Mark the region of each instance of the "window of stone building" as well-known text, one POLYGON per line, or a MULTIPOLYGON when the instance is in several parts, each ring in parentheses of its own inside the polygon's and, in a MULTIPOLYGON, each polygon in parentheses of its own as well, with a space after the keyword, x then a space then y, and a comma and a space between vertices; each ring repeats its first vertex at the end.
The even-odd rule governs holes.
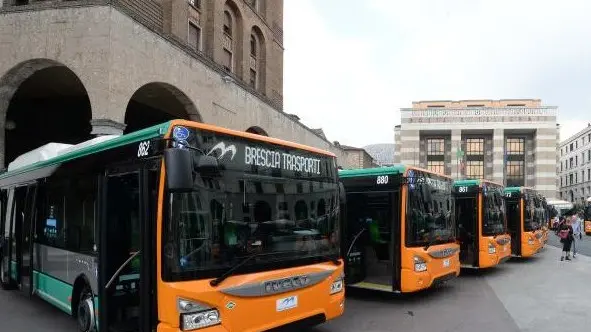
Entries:
POLYGON ((257 89, 257 72, 253 69, 251 67, 250 72, 250 84, 252 88, 257 89))
POLYGON ((223 53, 222 65, 223 65, 225 70, 232 72, 233 68, 232 61, 232 56, 233 56, 231 51, 224 48, 223 53))
POLYGON ((466 174, 467 178, 474 179, 483 179, 484 177, 484 162, 481 160, 470 160, 466 162, 466 174))
POLYGON ((445 140, 441 138, 434 138, 430 139, 427 139, 427 154, 430 155, 444 155, 445 147, 445 140))
POLYGON ((223 32, 227 35, 231 37, 233 36, 233 23, 232 16, 229 11, 224 11, 224 17, 223 32))
POLYGON ((201 28, 193 22, 189 22, 189 26, 188 43, 191 48, 196 51, 201 51, 201 28))
POLYGON ((193 6, 193 7, 198 8, 200 9, 201 7, 201 0, 188 0, 188 3, 193 6))
POLYGON ((483 155, 484 153, 484 139, 482 138, 467 138, 466 141, 466 154, 469 155, 483 155))
POLYGON ((574 178, 572 173, 570 174, 569 175, 569 185, 573 185, 574 184, 573 180, 574 178))
POLYGON ((587 172, 587 181, 591 181, 591 169, 588 169, 587 172))
POLYGON ((525 139, 523 138, 507 138, 506 143, 506 150, 508 155, 520 155, 524 154, 525 143, 525 139))
POLYGON ((257 53, 258 47, 258 45, 256 37, 254 34, 251 34, 250 37, 250 55, 256 59, 257 57, 258 51, 257 53))
POLYGON ((571 157, 569 160, 569 168, 571 168, 572 170, 573 166, 573 162, 575 160, 571 157))
POLYGON ((427 161, 427 169, 430 171, 441 174, 445 174, 445 166, 444 161, 439 161, 429 160, 431 161, 427 161))
POLYGON ((508 160, 507 163, 507 186, 524 186, 525 181, 525 177, 524 160, 508 160))

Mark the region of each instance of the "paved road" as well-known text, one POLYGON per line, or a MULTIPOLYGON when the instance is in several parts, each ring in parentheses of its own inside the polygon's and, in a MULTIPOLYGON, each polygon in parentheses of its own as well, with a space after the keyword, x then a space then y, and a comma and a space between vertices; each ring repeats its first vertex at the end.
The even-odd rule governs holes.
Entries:
MULTIPOLYGON (((478 272, 462 271, 461 277, 438 289, 412 295, 399 296, 363 291, 348 290, 345 316, 307 332, 343 332, 347 331, 380 332, 392 331, 397 332, 471 332, 475 331, 500 332, 552 332, 566 330, 573 332, 588 331, 591 321, 591 289, 586 287, 591 273, 591 258, 583 255, 570 262, 559 262, 560 249, 548 245, 538 256, 531 259, 513 260, 487 271, 478 272)), ((47 303, 35 299, 31 302, 17 293, 0 291, 0 331, 18 331, 35 330, 51 332, 58 331, 76 331, 73 322, 64 314, 47 303)))
MULTIPOLYGON (((589 256, 591 256, 591 236, 587 236, 583 234, 583 239, 576 242, 577 248, 578 253, 589 256)), ((562 247, 562 245, 559 241, 559 238, 552 231, 549 236, 548 244, 560 248, 562 247)))

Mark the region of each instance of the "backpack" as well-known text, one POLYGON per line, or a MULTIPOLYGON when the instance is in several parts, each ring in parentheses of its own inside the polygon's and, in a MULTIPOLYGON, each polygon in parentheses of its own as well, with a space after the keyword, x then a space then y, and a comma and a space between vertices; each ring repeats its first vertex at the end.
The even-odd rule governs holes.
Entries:
POLYGON ((559 237, 563 240, 567 239, 569 235, 569 229, 562 229, 564 230, 560 230, 559 235, 559 237))

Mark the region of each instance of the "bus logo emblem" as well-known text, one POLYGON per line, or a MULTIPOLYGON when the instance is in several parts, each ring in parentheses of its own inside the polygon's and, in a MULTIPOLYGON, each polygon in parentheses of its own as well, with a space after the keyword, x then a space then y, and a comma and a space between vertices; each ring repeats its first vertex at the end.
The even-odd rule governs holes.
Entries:
POLYGON ((232 310, 234 307, 235 309, 236 304, 233 302, 231 301, 227 303, 226 306, 227 309, 232 310))
POLYGON ((224 142, 220 142, 213 147, 211 149, 207 155, 211 155, 214 151, 219 151, 220 152, 216 159, 220 159, 222 158, 229 152, 233 153, 232 154, 230 159, 233 160, 236 154, 236 148, 234 145, 230 145, 226 146, 224 142))

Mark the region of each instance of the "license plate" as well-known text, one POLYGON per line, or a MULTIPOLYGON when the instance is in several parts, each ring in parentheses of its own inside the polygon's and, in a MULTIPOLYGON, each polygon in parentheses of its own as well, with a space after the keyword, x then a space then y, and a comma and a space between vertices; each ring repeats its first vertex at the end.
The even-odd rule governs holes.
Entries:
POLYGON ((450 259, 444 259, 443 262, 443 267, 449 267, 450 265, 450 259))
POLYGON ((276 302, 276 310, 279 312, 291 309, 297 307, 298 303, 298 297, 295 295, 289 297, 278 299, 276 302))

